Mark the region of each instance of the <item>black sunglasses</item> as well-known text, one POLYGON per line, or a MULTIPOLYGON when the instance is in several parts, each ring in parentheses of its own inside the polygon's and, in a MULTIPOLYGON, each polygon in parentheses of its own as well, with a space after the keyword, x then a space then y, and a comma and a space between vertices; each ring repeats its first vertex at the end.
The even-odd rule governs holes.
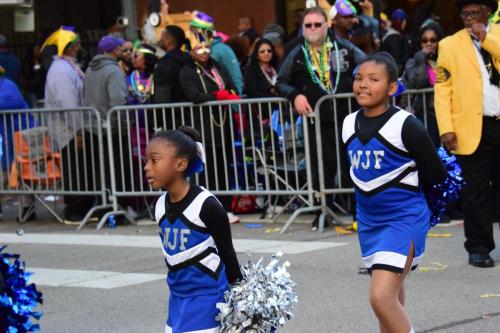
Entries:
POLYGON ((311 29, 312 27, 316 28, 320 28, 325 24, 323 23, 305 23, 304 26, 306 29, 311 29))
POLYGON ((462 11, 460 14, 460 16, 464 19, 470 18, 471 19, 475 19, 479 18, 482 14, 482 12, 480 11, 462 11))
POLYGON ((261 54, 266 53, 272 53, 274 52, 270 49, 262 49, 264 50, 259 50, 260 55, 261 54))
POLYGON ((422 44, 425 44, 430 42, 430 43, 434 44, 438 42, 439 41, 435 38, 425 39, 427 38, 423 38, 420 40, 422 44))

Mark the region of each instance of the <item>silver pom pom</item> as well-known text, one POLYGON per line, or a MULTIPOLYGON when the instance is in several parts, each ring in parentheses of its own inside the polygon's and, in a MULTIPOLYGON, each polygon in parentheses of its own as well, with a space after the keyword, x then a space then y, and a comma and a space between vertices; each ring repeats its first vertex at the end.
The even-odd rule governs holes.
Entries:
POLYGON ((271 333, 278 327, 284 326, 285 322, 293 317, 292 310, 297 300, 294 283, 287 269, 291 265, 288 261, 279 266, 280 257, 284 256, 282 252, 277 252, 271 259, 268 265, 264 266, 262 257, 255 263, 250 260, 242 269, 243 280, 235 285, 225 293, 225 303, 218 303, 217 308, 221 311, 217 318, 221 324, 220 331, 227 333, 271 333))

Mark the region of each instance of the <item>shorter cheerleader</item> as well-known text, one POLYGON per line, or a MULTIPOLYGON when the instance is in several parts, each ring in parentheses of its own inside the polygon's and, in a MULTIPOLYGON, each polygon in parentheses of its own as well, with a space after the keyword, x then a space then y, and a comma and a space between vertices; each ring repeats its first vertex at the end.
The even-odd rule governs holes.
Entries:
POLYGON ((168 269, 167 281, 170 291, 167 322, 165 332, 181 333, 186 332, 219 332, 219 324, 215 319, 218 314, 217 303, 224 302, 224 292, 229 289, 229 284, 241 279, 241 272, 233 245, 227 214, 217 199, 204 188, 191 184, 187 179, 194 174, 202 171, 205 160, 204 152, 199 133, 191 127, 183 126, 178 130, 158 132, 149 143, 146 150, 146 162, 145 171, 149 184, 155 189, 164 189, 168 192, 163 194, 156 203, 155 216, 159 225, 163 251, 168 269))
POLYGON ((404 306, 405 300, 404 281, 410 269, 415 269, 424 254, 426 236, 430 226, 430 216, 423 189, 443 181, 447 175, 433 144, 423 125, 411 114, 389 103, 397 90, 397 66, 393 58, 387 53, 381 52, 366 58, 359 66, 355 74, 353 89, 357 101, 362 109, 346 117, 343 124, 343 140, 346 146, 350 163, 350 174, 356 189, 358 228, 359 238, 363 260, 371 275, 370 296, 370 303, 380 323, 380 331, 384 333, 403 333, 414 332, 404 306))

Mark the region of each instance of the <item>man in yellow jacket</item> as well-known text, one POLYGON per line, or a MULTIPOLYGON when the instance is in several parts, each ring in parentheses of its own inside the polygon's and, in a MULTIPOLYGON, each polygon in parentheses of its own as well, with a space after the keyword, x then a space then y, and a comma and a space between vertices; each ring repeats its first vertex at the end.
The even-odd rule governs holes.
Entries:
POLYGON ((493 232, 494 207, 492 192, 500 193, 500 92, 499 88, 500 74, 500 25, 488 25, 488 17, 497 10, 498 4, 496 0, 455 0, 455 4, 460 9, 465 28, 440 42, 437 66, 437 79, 435 87, 435 109, 442 142, 446 149, 456 154, 461 165, 466 183, 462 193, 464 217, 464 227, 466 239, 465 247, 469 254, 469 264, 478 267, 494 267, 494 262, 489 254, 495 247, 493 232))

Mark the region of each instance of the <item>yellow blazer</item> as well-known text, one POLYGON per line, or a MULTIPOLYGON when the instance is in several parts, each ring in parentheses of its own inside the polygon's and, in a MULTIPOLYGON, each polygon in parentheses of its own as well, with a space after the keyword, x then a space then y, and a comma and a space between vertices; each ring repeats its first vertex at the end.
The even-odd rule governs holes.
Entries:
MULTIPOLYGON (((470 155, 477 149, 482 135, 483 95, 482 78, 479 64, 472 40, 467 30, 464 29, 442 40, 439 45, 437 65, 437 78, 435 86, 435 97, 434 104, 440 135, 450 132, 456 132, 458 147, 454 153, 462 155, 470 155)), ((500 25, 490 25, 490 29, 482 45, 491 55, 496 68, 500 70, 500 25)))

